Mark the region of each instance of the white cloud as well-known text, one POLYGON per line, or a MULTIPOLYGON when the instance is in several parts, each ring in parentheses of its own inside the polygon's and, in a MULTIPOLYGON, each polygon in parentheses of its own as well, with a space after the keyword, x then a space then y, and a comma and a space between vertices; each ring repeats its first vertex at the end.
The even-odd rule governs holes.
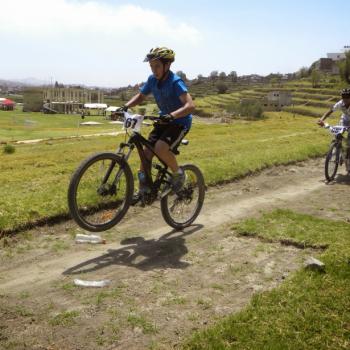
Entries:
POLYGON ((22 78, 31 76, 46 80, 50 77, 65 83, 79 83, 118 86, 145 80, 150 72, 148 65, 141 62, 152 46, 167 46, 173 48, 180 60, 192 56, 188 53, 203 45, 202 35, 193 25, 151 9, 133 5, 123 5, 109 4, 96 1, 74 0, 0 0, 1 19, 0 24, 0 38, 2 45, 10 48, 2 58, 0 68, 0 78, 22 78))
POLYGON ((72 38, 79 38, 83 41, 87 41, 91 38, 100 38, 103 42, 106 38, 125 41, 128 37, 154 42, 163 41, 171 41, 180 42, 184 40, 192 44, 198 43, 201 38, 199 31, 192 26, 185 23, 179 23, 156 11, 132 5, 125 5, 121 6, 99 3, 95 1, 81 2, 65 0, 12 0, 1 3, 1 13, 5 14, 0 20, 0 37, 10 36, 24 39, 39 40, 72 38))

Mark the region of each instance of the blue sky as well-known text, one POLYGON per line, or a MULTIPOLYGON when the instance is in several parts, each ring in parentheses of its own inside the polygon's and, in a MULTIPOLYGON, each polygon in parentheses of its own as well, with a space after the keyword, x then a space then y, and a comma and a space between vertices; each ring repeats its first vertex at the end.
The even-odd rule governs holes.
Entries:
POLYGON ((142 62, 144 55, 152 47, 160 45, 173 48, 177 56, 172 70, 182 70, 192 79, 199 74, 208 75, 214 70, 228 72, 235 70, 239 75, 255 73, 265 75, 273 72, 288 73, 310 64, 328 52, 337 52, 345 45, 350 45, 349 25, 350 1, 300 0, 290 1, 276 0, 219 1, 185 1, 131 0, 127 1, 107 0, 98 1, 76 0, 0 0, 1 12, 7 14, 0 22, 0 43, 5 50, 1 50, 0 79, 18 79, 33 77, 50 82, 50 80, 68 83, 117 87, 144 81, 150 73, 148 65, 142 62))

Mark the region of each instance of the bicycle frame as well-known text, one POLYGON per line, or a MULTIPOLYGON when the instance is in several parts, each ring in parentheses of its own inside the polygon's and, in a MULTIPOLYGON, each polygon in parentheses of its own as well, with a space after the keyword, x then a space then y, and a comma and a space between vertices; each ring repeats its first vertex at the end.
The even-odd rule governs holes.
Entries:
MULTIPOLYGON (((168 167, 165 163, 155 152, 152 144, 147 140, 139 133, 133 131, 129 138, 128 142, 124 142, 120 143, 117 153, 119 155, 127 162, 131 154, 135 147, 136 147, 143 168, 145 172, 146 178, 146 183, 150 189, 151 188, 153 193, 157 193, 159 188, 162 183, 166 183, 170 184, 171 183, 165 180, 167 174, 170 178, 171 174, 168 170, 167 171, 168 167), (150 150, 157 159, 161 162, 163 166, 155 166, 158 171, 156 181, 153 181, 151 173, 151 163, 146 157, 145 152, 143 146, 150 150), (122 152, 125 148, 129 148, 129 151, 126 153, 122 152)), ((116 180, 119 178, 117 173, 116 180)))

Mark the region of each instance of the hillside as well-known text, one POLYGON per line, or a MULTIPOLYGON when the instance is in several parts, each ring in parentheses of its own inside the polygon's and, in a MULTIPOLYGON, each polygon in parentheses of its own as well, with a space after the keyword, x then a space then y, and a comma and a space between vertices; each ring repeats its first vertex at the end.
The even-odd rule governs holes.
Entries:
MULTIPOLYGON (((204 78, 185 81, 196 104, 196 110, 195 114, 202 117, 216 117, 221 116, 230 117, 234 117, 235 113, 233 111, 238 103, 242 100, 256 101, 263 106, 263 100, 267 95, 271 91, 289 92, 292 97, 292 105, 282 108, 285 112, 313 117, 319 117, 333 104, 339 99, 339 91, 343 86, 339 78, 332 75, 323 75, 316 88, 312 86, 311 77, 297 79, 294 75, 280 76, 276 78, 275 74, 268 77, 262 77, 254 75, 238 77, 234 82, 229 76, 225 78, 218 77, 214 79, 208 78, 204 78), (218 85, 225 85, 227 90, 223 93, 218 93, 218 85)), ((132 87, 122 88, 114 91, 115 95, 105 96, 106 103, 121 105, 127 101, 132 96, 138 92, 139 85, 132 87)), ((154 104, 153 98, 149 97, 145 104, 154 104)))

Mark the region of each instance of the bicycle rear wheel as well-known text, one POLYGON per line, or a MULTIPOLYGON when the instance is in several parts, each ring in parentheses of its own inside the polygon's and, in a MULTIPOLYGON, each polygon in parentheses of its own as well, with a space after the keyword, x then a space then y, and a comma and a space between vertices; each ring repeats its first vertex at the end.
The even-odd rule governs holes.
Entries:
POLYGON ((161 209, 162 215, 167 224, 176 229, 182 229, 192 224, 199 214, 203 205, 205 194, 205 185, 204 178, 199 168, 191 164, 187 164, 182 167, 185 173, 186 179, 183 188, 177 193, 170 193, 161 199, 161 209))
POLYGON ((128 164, 117 155, 113 153, 98 153, 86 159, 78 168, 72 176, 69 186, 68 193, 68 204, 71 215, 80 227, 89 231, 98 232, 106 230, 117 224, 124 216, 129 208, 133 192, 133 176, 128 164))
POLYGON ((341 150, 339 145, 336 143, 332 143, 326 157, 325 164, 325 176, 328 182, 334 180, 338 167, 340 159, 340 154, 341 150))

